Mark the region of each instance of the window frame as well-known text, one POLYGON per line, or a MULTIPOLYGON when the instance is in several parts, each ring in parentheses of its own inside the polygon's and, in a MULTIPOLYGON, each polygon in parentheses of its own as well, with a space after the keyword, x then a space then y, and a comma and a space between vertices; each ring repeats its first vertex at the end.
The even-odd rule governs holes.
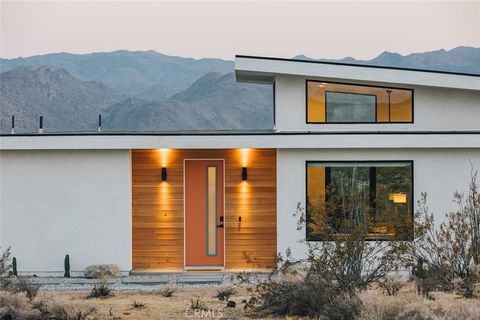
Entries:
MULTIPOLYGON (((305 124, 318 124, 322 125, 335 124, 413 124, 414 122, 415 109, 414 106, 414 89, 388 86, 384 86, 363 84, 354 83, 342 82, 325 81, 321 79, 310 79, 306 78, 305 81, 305 124), (356 121, 350 122, 327 122, 327 110, 326 91, 335 92, 337 91, 325 90, 325 122, 309 121, 308 116, 308 82, 322 83, 357 86, 363 87, 378 88, 398 90, 405 90, 411 92, 412 116, 411 121, 377 121, 378 107, 377 98, 375 98, 375 122, 360 122, 356 121)), ((343 92, 341 93, 358 94, 360 93, 343 92)))
POLYGON ((411 213, 412 229, 412 233, 410 238, 405 240, 400 240, 388 238, 375 239, 367 238, 366 237, 365 241, 406 241, 410 242, 414 240, 415 237, 414 232, 414 222, 415 206, 414 208, 415 200, 415 194, 414 187, 415 183, 414 172, 414 160, 306 160, 305 163, 305 241, 310 242, 319 242, 332 241, 335 239, 308 239, 308 229, 306 225, 308 221, 308 210, 307 206, 308 202, 308 167, 309 163, 353 163, 351 162, 360 163, 404 163, 410 165, 411 183, 411 194, 410 199, 411 213))

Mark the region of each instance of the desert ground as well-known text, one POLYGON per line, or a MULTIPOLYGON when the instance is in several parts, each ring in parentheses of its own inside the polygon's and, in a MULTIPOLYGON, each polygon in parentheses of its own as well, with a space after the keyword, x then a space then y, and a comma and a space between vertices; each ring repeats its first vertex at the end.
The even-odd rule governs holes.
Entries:
MULTIPOLYGON (((105 298, 87 298, 89 291, 46 291, 41 289, 35 298, 36 302, 44 301, 51 305, 61 306, 70 312, 73 320, 75 314, 82 313, 93 310, 91 315, 80 319, 108 319, 112 320, 147 319, 196 319, 200 318, 209 319, 251 319, 252 315, 245 312, 242 301, 249 298, 247 290, 253 285, 238 285, 232 286, 237 292, 229 299, 236 302, 236 308, 226 307, 226 301, 220 301, 215 297, 218 291, 227 288, 227 286, 187 287, 177 287, 171 297, 163 297, 162 288, 148 292, 114 291, 112 296, 105 298), (191 310, 191 300, 195 301, 201 300, 206 308, 205 312, 191 310)), ((375 287, 360 294, 361 300, 364 306, 360 319, 435 319, 480 319, 480 299, 467 299, 451 293, 436 292, 432 294, 434 300, 426 299, 416 294, 413 283, 407 283, 400 291, 397 296, 387 296, 375 287)), ((18 294, 17 300, 27 299, 18 294)))

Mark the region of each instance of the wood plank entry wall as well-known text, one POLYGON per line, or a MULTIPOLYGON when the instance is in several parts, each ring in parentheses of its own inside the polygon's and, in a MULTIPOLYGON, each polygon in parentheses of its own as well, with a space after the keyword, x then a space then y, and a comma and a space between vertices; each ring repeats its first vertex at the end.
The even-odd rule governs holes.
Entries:
POLYGON ((184 159, 225 159, 225 268, 232 270, 248 270, 253 266, 245 258, 245 254, 250 257, 258 268, 270 268, 275 264, 276 246, 276 149, 221 149, 210 150, 150 149, 146 150, 132 150, 132 248, 133 270, 180 270, 184 268, 184 159), (246 181, 242 181, 242 167, 247 167, 248 176, 246 181), (167 180, 162 182, 162 167, 167 168, 167 180))

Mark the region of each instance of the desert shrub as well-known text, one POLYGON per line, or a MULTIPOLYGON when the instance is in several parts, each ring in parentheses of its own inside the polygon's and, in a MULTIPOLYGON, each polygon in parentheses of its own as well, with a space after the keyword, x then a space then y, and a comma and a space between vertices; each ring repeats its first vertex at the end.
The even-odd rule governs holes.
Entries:
POLYGON ((252 283, 252 276, 250 272, 242 271, 239 272, 233 276, 231 280, 235 280, 239 283, 237 284, 247 284, 252 283))
POLYGON ((134 301, 133 305, 132 303, 132 308, 136 309, 140 309, 145 308, 145 304, 140 302, 134 301))
POLYGON ((0 289, 12 293, 24 293, 29 300, 33 300, 37 294, 40 287, 39 285, 33 283, 26 278, 18 277, 13 277, 9 276, 12 266, 9 262, 10 253, 10 249, 8 248, 0 255, 0 289))
MULTIPOLYGON (((423 262, 423 259, 419 258, 417 262, 412 271, 413 279, 414 280, 417 293, 423 297, 434 301, 434 297, 430 293, 443 285, 441 284, 450 284, 443 279, 443 275, 437 273, 432 268, 426 267, 423 262)), ((443 289, 450 289, 450 287, 446 288, 443 289)))
POLYGON ((360 301, 356 295, 347 295, 343 294, 334 298, 331 304, 327 305, 325 309, 324 314, 327 319, 334 320, 347 320, 353 319, 358 317, 363 307, 360 301))
POLYGON ((404 286, 405 282, 402 280, 396 277, 387 277, 378 281, 378 285, 381 291, 385 294, 389 296, 393 296, 397 295, 400 289, 404 286))
POLYGON ((246 251, 242 251, 242 258, 246 263, 249 267, 249 271, 241 271, 230 277, 231 280, 239 284, 248 284, 258 282, 260 273, 259 271, 260 265, 257 258, 253 256, 251 252, 246 251))
POLYGON ((43 319, 42 314, 40 311, 32 307, 31 302, 24 294, 21 294, 9 292, 0 292, 0 319, 11 319, 15 320, 19 319, 26 320, 32 320, 43 319))
POLYGON ((44 319, 65 320, 86 320, 91 318, 95 313, 96 309, 92 307, 90 308, 71 308, 58 305, 54 305, 48 312, 49 315, 44 319))
POLYGON ((9 272, 12 267, 10 263, 9 265, 10 252, 10 248, 7 248, 0 256, 0 276, 2 277, 7 276, 9 272))
POLYGON ((9 262, 10 256, 10 248, 8 248, 0 254, 0 289, 4 290, 8 287, 10 286, 11 281, 12 280, 8 277, 11 271, 12 266, 9 262))
POLYGON ((417 303, 411 303, 403 306, 402 311, 397 315, 396 319, 401 320, 435 320, 439 319, 452 320, 462 319, 467 320, 471 320, 478 319, 478 313, 479 309, 471 306, 470 307, 462 304, 448 305, 447 306, 437 303, 415 302, 417 303))
POLYGON ((361 303, 355 295, 350 295, 339 290, 338 286, 333 286, 319 278, 312 278, 305 281, 299 281, 293 282, 277 280, 270 279, 256 286, 251 292, 250 297, 246 305, 246 309, 260 316, 272 315, 277 316, 290 316, 311 317, 315 318, 326 317, 330 319, 351 319, 358 315, 361 309, 361 303))
POLYGON ((418 203, 418 208, 414 215, 414 241, 393 243, 401 254, 399 258, 405 266, 413 268, 413 274, 420 292, 424 295, 433 290, 440 290, 449 291, 460 289, 459 292, 468 297, 473 290, 473 285, 479 280, 475 273, 475 267, 480 261, 480 188, 476 180, 477 172, 472 170, 471 180, 469 186, 469 190, 466 195, 455 191, 454 202, 459 206, 457 210, 446 213, 446 221, 440 224, 438 229, 435 225, 434 214, 430 212, 427 202, 427 193, 422 193, 418 203), (460 278, 462 284, 457 283, 460 278))
POLYGON ((6 278, 2 281, 1 288, 3 290, 12 293, 24 293, 29 300, 33 300, 36 296, 39 290, 40 285, 32 283, 29 279, 25 278, 18 278, 16 279, 6 278))
POLYGON ((398 316, 403 309, 403 305, 397 302, 393 302, 394 303, 370 304, 366 305, 364 304, 361 312, 360 319, 371 320, 390 320, 397 319, 398 316))
POLYGON ((113 295, 113 293, 107 279, 101 279, 100 283, 95 284, 91 291, 87 297, 88 298, 107 298, 113 295))
POLYGON ((206 303, 204 302, 202 298, 198 297, 190 299, 190 310, 208 310, 208 307, 206 303))
POLYGON ((226 288, 218 290, 216 296, 215 294, 215 298, 217 298, 221 301, 228 301, 232 295, 236 294, 236 290, 234 288, 228 287, 230 288, 226 288))
POLYGON ((21 278, 17 279, 19 280, 13 282, 13 284, 10 289, 11 291, 18 292, 23 292, 29 300, 33 300, 36 296, 40 287, 40 285, 32 283, 32 282, 27 279, 21 278))
MULTIPOLYGON (((362 309, 362 304, 358 298, 357 293, 368 288, 370 284, 384 279, 393 271, 398 270, 399 266, 397 248, 391 247, 388 242, 369 241, 367 228, 365 224, 360 222, 352 226, 349 234, 339 234, 327 225, 322 227, 325 232, 332 232, 327 235, 329 241, 315 242, 307 242, 308 255, 306 259, 300 260, 293 259, 290 250, 283 256, 279 255, 277 259, 278 265, 267 280, 250 291, 250 298, 246 305, 247 309, 261 315, 323 317, 330 319, 352 319, 358 316, 362 309)), ((306 222, 304 209, 299 202, 295 215, 299 218, 298 229, 304 229, 306 222)))
POLYGON ((160 294, 165 297, 172 297, 176 290, 176 288, 172 286, 168 286, 160 291, 160 294))
MULTIPOLYGON (((401 265, 398 259, 400 248, 392 246, 386 241, 369 241, 367 224, 359 218, 357 223, 353 224, 350 228, 350 232, 346 234, 338 234, 336 230, 325 223, 322 229, 329 241, 311 242, 306 242, 308 253, 307 259, 304 261, 309 267, 308 273, 322 278, 326 281, 335 283, 344 290, 350 292, 367 289, 369 285, 387 277, 391 273, 398 270, 401 265)), ((305 210, 299 202, 296 211, 294 215, 298 217, 298 230, 305 228, 306 222, 305 210)), ((297 261, 285 261, 291 265, 299 262, 297 261)), ((361 214, 356 209, 357 214, 361 214)), ((283 260, 281 256, 279 259, 283 260)))

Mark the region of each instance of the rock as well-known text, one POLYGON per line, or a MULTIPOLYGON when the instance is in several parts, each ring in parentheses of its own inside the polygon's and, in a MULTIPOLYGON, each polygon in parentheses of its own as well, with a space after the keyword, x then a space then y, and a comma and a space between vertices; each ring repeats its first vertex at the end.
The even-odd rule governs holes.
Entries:
POLYGON ((116 277, 120 277, 121 275, 120 271, 118 266, 114 264, 103 264, 101 265, 93 265, 89 266, 85 269, 84 274, 86 278, 93 278, 116 277))
POLYGON ((236 302, 234 301, 228 301, 227 303, 227 307, 231 308, 235 308, 236 306, 236 302))
POLYGON ((477 283, 473 285, 473 294, 472 292, 473 297, 478 298, 480 298, 480 283, 477 283))

